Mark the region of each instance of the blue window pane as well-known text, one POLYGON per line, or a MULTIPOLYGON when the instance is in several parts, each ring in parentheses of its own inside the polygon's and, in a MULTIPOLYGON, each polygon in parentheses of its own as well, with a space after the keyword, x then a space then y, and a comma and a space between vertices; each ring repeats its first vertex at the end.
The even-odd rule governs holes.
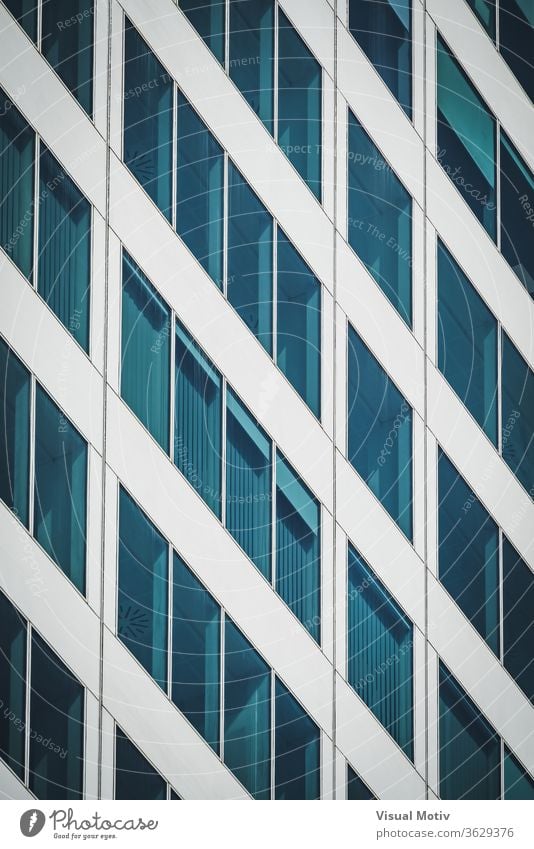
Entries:
POLYGON ((273 270, 273 220, 236 168, 230 162, 229 169, 228 271, 227 293, 229 301, 269 354, 272 354, 273 270))
POLYGON ((534 498, 534 374, 505 333, 502 336, 502 452, 503 458, 530 495, 534 498))
POLYGON ((320 504, 299 478, 281 454, 277 451, 276 464, 276 590, 307 629, 316 641, 320 640, 320 504))
POLYGON ((367 786, 352 768, 347 764, 347 800, 373 800, 376 798, 372 793, 367 786))
POLYGON ((277 245, 277 363, 279 367, 315 415, 320 419, 321 395, 321 285, 282 231, 278 228, 277 245))
POLYGON ((534 7, 531 0, 499 0, 499 48, 503 57, 531 100, 534 100, 534 66, 532 45, 534 21, 534 7))
POLYGON ((29 465, 30 393, 30 375, 20 361, 0 338, 0 498, 28 528, 29 465))
POLYGON ((118 726, 116 726, 115 739, 115 800, 165 800, 167 796, 167 786, 164 780, 118 726))
POLYGON ((274 0, 230 0, 229 69, 230 76, 252 108, 263 122, 272 135, 273 131, 274 50, 274 0))
POLYGON ((23 782, 24 780, 25 752, 25 743, 26 667, 26 650, 27 628, 26 623, 3 593, 0 591, 0 620, 2 624, 0 631, 0 699, 1 703, 0 722, 0 756, 23 782))
POLYGON ((321 200, 322 121, 322 71, 320 65, 283 12, 279 8, 278 43, 278 143, 317 198, 321 200))
POLYGON ((413 760, 413 626, 386 589, 353 548, 349 545, 348 560, 348 680, 357 693, 389 732, 409 758, 413 760))
POLYGON ((177 129, 177 196, 176 219, 177 231, 191 251, 220 289, 223 288, 223 215, 224 191, 224 152, 193 108, 182 94, 178 92, 177 129))
POLYGON ((125 21, 124 98, 124 142, 123 157, 125 163, 162 212, 170 222, 172 214, 172 146, 173 124, 173 84, 170 77, 132 25, 126 17, 125 21))
POLYGON ((36 410, 34 535, 36 539, 82 594, 85 592, 87 487, 87 443, 40 386, 36 388, 36 410))
POLYGON ((126 646, 162 688, 167 691, 167 633, 168 611, 168 545, 152 524, 121 487, 120 494, 118 608, 118 635, 126 646))
POLYGON ((411 326, 412 310, 412 198, 353 114, 349 113, 348 190, 348 238, 350 244, 405 322, 411 326))
POLYGON ((530 700, 534 703, 534 657, 533 653, 534 639, 534 574, 527 564, 522 560, 507 539, 503 538, 503 659, 504 665, 530 700))
POLYGON ((254 798, 262 800, 270 799, 270 755, 271 673, 266 664, 230 619, 225 619, 225 673, 224 758, 227 765, 254 798))
POLYGON ((123 252, 121 391, 121 396, 166 452, 169 448, 170 378, 170 353, 171 311, 142 272, 127 254, 123 252))
POLYGON ((437 158, 475 215, 482 224, 492 239, 496 241, 496 128, 495 119, 443 42, 438 37, 437 49, 437 158))
POLYGON ((491 441, 497 446, 497 344, 498 323, 493 315, 443 244, 438 239, 438 364, 441 372, 491 441))
POLYGON ((410 119, 412 115, 412 56, 411 33, 411 0, 349 0, 349 26, 352 34, 410 119))
POLYGON ((30 772, 29 785, 32 792, 40 799, 81 799, 83 790, 84 744, 84 688, 57 656, 34 631, 32 635, 30 718, 30 772), (53 743, 53 747, 45 744, 47 740, 53 743))
POLYGON ((89 343, 91 220, 91 206, 46 147, 41 143, 39 184, 40 188, 39 225, 38 291, 64 325, 87 352, 89 343))
POLYGON ((439 534, 439 579, 468 619, 486 641, 494 653, 499 657, 499 590, 498 577, 499 539, 497 526, 444 453, 440 449, 438 460, 439 534))
POLYGON ((496 3, 491 0, 466 0, 469 6, 472 8, 480 22, 490 37, 495 41, 496 33, 495 25, 496 17, 496 3))
POLYGON ((38 0, 4 0, 4 4, 10 11, 32 40, 36 43, 37 35, 37 20, 38 0))
POLYGON ((500 138, 500 163, 501 251, 513 270, 532 297, 534 297, 534 253, 532 249, 532 239, 534 216, 534 177, 514 147, 501 129, 500 138))
POLYGON ((176 319, 175 360, 175 412, 174 457, 176 465, 219 518, 221 517, 222 416, 222 382, 220 374, 182 325, 176 319))
POLYGON ((283 684, 276 677, 275 692, 275 800, 313 800, 320 798, 320 730, 283 684))
POLYGON ((229 388, 227 395, 226 498, 226 527, 239 544, 267 579, 271 581, 271 526, 272 482, 272 443, 263 430, 229 388))
POLYGON ((385 372, 353 329, 349 326, 348 343, 348 459, 408 538, 412 540, 412 410, 385 372))
POLYGON ((534 800, 534 780, 513 755, 505 745, 504 750, 504 798, 507 800, 534 800))
POLYGON ((0 88, 0 244, 27 279, 32 280, 33 258, 34 174, 35 142, 35 134, 5 93, 0 88))
POLYGON ((439 723, 440 769, 440 798, 454 800, 488 800, 500 798, 500 739, 471 700, 440 661, 439 682, 439 693, 440 715, 439 723))
POLYGON ((183 562, 174 552, 173 565, 173 667, 172 700, 215 751, 219 753, 220 654, 220 626, 221 614, 220 607, 183 562))
POLYGON ((225 57, 225 0, 178 0, 178 5, 214 54, 220 63, 224 65, 225 57))
POLYGON ((92 117, 92 106, 93 50, 95 17, 95 6, 90 6, 83 0, 42 0, 42 34, 41 39, 42 53, 87 113, 92 117))

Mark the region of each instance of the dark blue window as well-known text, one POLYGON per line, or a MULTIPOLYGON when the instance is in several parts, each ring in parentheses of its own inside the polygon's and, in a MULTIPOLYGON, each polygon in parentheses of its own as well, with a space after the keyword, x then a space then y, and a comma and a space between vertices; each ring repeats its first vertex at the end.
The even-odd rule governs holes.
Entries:
POLYGON ((177 231, 191 251, 221 290, 223 286, 223 242, 224 152, 186 98, 179 91, 178 96, 177 123, 177 196, 176 223, 177 231))
POLYGON ((270 745, 271 723, 271 672, 263 660, 229 618, 225 619, 225 670, 224 761, 253 797, 261 800, 270 799, 270 783, 271 754, 270 745))
POLYGON ((173 593, 172 700, 215 751, 219 754, 220 686, 220 628, 221 614, 220 607, 175 552, 173 562, 173 593))
POLYGON ((20 520, 28 527, 30 412, 30 375, 17 357, 0 337, 0 497, 10 509, 14 511, 20 520))
POLYGON ((123 251, 122 322, 121 396, 166 452, 169 450, 170 370, 171 311, 136 264, 123 251))
POLYGON ((534 658, 532 649, 534 645, 534 574, 527 564, 522 560, 508 540, 503 537, 503 663, 528 698, 534 703, 534 658))
POLYGON ((87 487, 87 443, 40 386, 37 385, 35 423, 35 481, 34 534, 36 539, 81 592, 85 592, 87 487))
POLYGON ((534 780, 519 762, 512 754, 506 746, 504 748, 504 798, 507 800, 534 800, 534 780))
POLYGON ((412 314, 412 198, 353 114, 349 110, 348 191, 348 238, 350 244, 406 323, 411 326, 412 314))
POLYGON ((10 11, 33 41, 36 42, 37 38, 37 22, 38 0, 4 0, 4 4, 10 11))
POLYGON ((42 26, 41 45, 42 53, 88 114, 92 116, 92 91, 94 24, 95 6, 88 6, 85 0, 42 0, 42 26))
POLYGON ((167 796, 167 786, 165 781, 118 726, 116 726, 115 739, 115 800, 165 800, 167 796))
POLYGON ((439 682, 439 693, 440 715, 439 722, 440 798, 446 800, 488 800, 500 798, 500 739, 475 705, 440 661, 439 682))
POLYGON ((277 677, 275 687, 275 799, 294 800, 311 800, 320 798, 320 730, 277 677))
POLYGON ((34 631, 32 635, 31 660, 30 741, 29 761, 30 765, 29 787, 38 799, 81 799, 83 792, 84 740, 84 688, 57 656, 34 631), (43 745, 45 740, 53 741, 53 746, 43 745))
POLYGON ((152 524, 121 487, 119 510, 118 620, 117 633, 121 640, 159 685, 162 689, 167 690, 167 638, 168 616, 168 545, 152 524))
POLYGON ((317 198, 321 200, 322 120, 322 68, 303 40, 282 11, 279 8, 278 21, 278 143, 317 198))
POLYGON ((351 32, 363 50, 410 119, 412 114, 412 57, 411 34, 411 0, 354 0, 349 0, 349 26, 351 32))
POLYGON ((67 175, 50 151, 41 142, 39 183, 40 189, 39 222, 39 250, 37 287, 39 292, 50 307, 86 352, 89 347, 90 267, 91 235, 91 205, 67 175))
POLYGON ((413 626, 389 593, 352 546, 348 548, 348 680, 356 692, 389 732, 409 758, 413 760, 413 626))
POLYGON ((321 384, 321 285, 282 231, 278 228, 277 245, 277 365, 285 375, 316 416, 320 419, 321 384))
POLYGON ((25 731, 26 721, 25 717, 26 695, 26 654, 27 624, 4 594, 0 591, 0 620, 2 624, 0 631, 0 697, 2 704, 0 715, 0 756, 11 768, 20 779, 24 782, 25 752, 25 731))
POLYGON ((132 25, 126 17, 125 22, 124 96, 124 142, 123 157, 125 163, 162 212, 170 222, 172 215, 172 147, 173 125, 173 84, 170 77, 132 25))
POLYGON ((526 92, 530 99, 534 100, 534 68, 532 44, 534 21, 534 9, 531 0, 499 0, 499 48, 502 55, 526 92))
POLYGON ((178 0, 178 4, 220 63, 224 65, 225 57, 225 18, 226 0, 178 0))
POLYGON ((491 38, 495 41, 496 33, 496 3, 492 0, 465 0, 471 8, 472 8, 480 22, 491 38))
POLYGON ((498 325, 496 319, 443 244, 438 239, 438 361, 439 369, 491 441, 497 446, 497 367, 498 325))
POLYGON ((515 273, 530 295, 534 298, 534 253, 532 249, 532 242, 534 222, 534 177, 522 158, 501 129, 500 136, 500 173, 501 251, 515 273))
POLYGON ((444 453, 440 449, 438 461, 439 531, 439 579, 466 616, 488 644, 494 653, 499 657, 499 536, 497 526, 444 453))
POLYGON ((273 133, 274 95, 274 0, 230 0, 229 63, 229 75, 253 109, 263 122, 271 134, 273 133))
POLYGON ((534 498, 534 374, 506 334, 502 332, 502 455, 507 464, 530 495, 534 498))
POLYGON ((376 798, 372 793, 367 786, 352 768, 347 764, 347 800, 373 800, 376 798))
POLYGON ((34 173, 35 145, 35 134, 5 93, 0 88, 0 244, 27 279, 32 281, 33 261, 34 173))
POLYGON ((348 343, 348 459, 408 538, 412 540, 412 409, 355 331, 349 326, 348 343))
POLYGON ((217 516, 221 519, 222 414, 222 379, 220 374, 177 319, 175 343, 175 412, 174 459, 177 466, 217 516))
POLYGON ((496 240, 496 125, 494 117, 442 40, 438 37, 437 48, 437 158, 471 209, 493 240, 496 240))

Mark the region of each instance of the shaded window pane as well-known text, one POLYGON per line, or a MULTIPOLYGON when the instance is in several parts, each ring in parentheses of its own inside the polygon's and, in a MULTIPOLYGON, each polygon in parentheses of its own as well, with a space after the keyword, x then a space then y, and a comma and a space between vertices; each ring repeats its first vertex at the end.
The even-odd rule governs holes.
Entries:
POLYGON ((168 556, 168 545, 145 515, 121 487, 120 493, 118 607, 118 636, 163 690, 167 691, 168 556))
POLYGON ((269 354, 272 354, 273 270, 273 220, 236 168, 230 162, 229 169, 228 272, 227 292, 229 301, 269 354))
POLYGON ((230 0, 229 69, 230 76, 249 104, 263 122, 272 135, 273 131, 274 50, 274 0, 230 0))
POLYGON ((503 331, 502 336, 502 452, 503 458, 530 495, 534 498, 534 374, 505 333, 503 331))
POLYGON ((40 799, 81 799, 83 790, 84 745, 84 688, 58 657, 34 631, 32 637, 30 721, 30 790, 40 799), (47 741, 54 746, 46 745, 47 741))
POLYGON ((500 138, 500 161, 501 251, 517 276, 532 297, 534 297, 534 253, 532 249, 534 218, 534 177, 514 147, 501 129, 500 138))
POLYGON ((513 755, 505 745, 504 750, 504 798, 507 800, 534 800, 534 780, 513 755))
POLYGON ((278 228, 277 245, 277 365, 285 375, 316 416, 320 419, 321 385, 321 285, 282 231, 278 228))
POLYGON ((277 451, 276 464, 276 590, 318 643, 320 639, 320 506, 318 501, 297 475, 281 454, 277 451))
POLYGON ((91 233, 91 206, 46 147, 41 143, 39 184, 40 190, 39 225, 38 291, 64 325, 84 349, 88 352, 89 344, 90 269, 91 233))
POLYGON ((272 447, 270 439, 229 388, 227 394, 226 489, 226 527, 239 544, 267 579, 271 581, 271 526, 272 482, 272 447))
POLYGON ((412 409, 354 330, 349 325, 348 344, 348 459, 408 538, 412 539, 412 409))
POLYGON ((179 91, 177 117, 177 196, 176 219, 177 231, 191 251, 221 290, 223 286, 223 213, 224 191, 224 152, 185 97, 179 91))
POLYGON ((220 63, 224 65, 225 51, 225 0, 178 0, 178 4, 207 45, 212 51, 220 63))
POLYGON ((29 467, 30 393, 30 375, 20 361, 0 338, 0 497, 28 528, 29 467))
POLYGON ((225 669, 224 758, 227 765, 255 799, 270 799, 270 751, 271 673, 266 664, 230 619, 225 619, 225 669))
POLYGON ((533 653, 534 639, 534 574, 527 564, 522 560, 508 540, 503 536, 503 661, 504 665, 530 700, 534 703, 534 657, 533 653))
POLYGON ((41 45, 42 53, 87 113, 92 117, 92 91, 94 24, 95 6, 90 6, 83 0, 42 0, 42 35, 41 45))
POLYGON ((499 0, 499 49, 504 58, 531 100, 534 100, 534 65, 532 43, 533 45, 534 7, 531 0, 499 0))
POLYGON ((440 661, 439 682, 439 694, 440 716, 439 722, 440 748, 440 798, 455 800, 485 800, 498 799, 500 795, 500 739, 475 705, 440 661))
POLYGON ((320 798, 320 732, 317 726, 277 677, 275 691, 275 800, 313 800, 320 798))
POLYGON ((33 253, 34 179, 35 134, 5 93, 0 88, 0 244, 27 279, 32 281, 33 253))
POLYGON ((85 592, 87 487, 87 443, 40 386, 36 388, 36 412, 34 536, 46 551, 81 592, 85 592))
POLYGON ((350 31, 410 119, 412 115, 412 93, 411 0, 349 0, 349 21, 350 31))
POLYGON ((409 758, 413 760, 413 626, 389 593, 352 546, 349 546, 348 559, 348 679, 351 686, 389 732, 409 758))
POLYGON ((301 37, 281 10, 279 8, 278 41, 278 143, 317 198, 321 200, 322 120, 322 72, 321 67, 301 37))
POLYGON ((350 244, 405 322, 411 326, 412 314, 412 198, 353 114, 349 112, 348 188, 348 238, 350 244))
POLYGON ((37 18, 38 0, 4 0, 4 4, 10 11, 33 41, 36 42, 37 36, 37 18))
POLYGON ((123 252, 121 392, 121 396, 166 452, 169 448, 170 374, 170 353, 171 311, 136 264, 123 252))
POLYGON ((352 768, 347 764, 347 800, 373 800, 376 798, 372 793, 367 786, 352 768))
POLYGON ((24 780, 25 754, 25 735, 26 677, 26 651, 27 623, 1 591, 0 593, 0 620, 2 624, 0 631, 0 699, 1 703, 0 722, 0 756, 23 782, 24 780))
POLYGON ((123 157, 125 163, 165 216, 171 221, 172 178, 173 90, 173 84, 170 77, 132 25, 126 17, 125 22, 124 97, 124 142, 123 157))
POLYGON ((444 453, 440 449, 438 459, 439 535, 439 579, 468 619, 486 641, 494 653, 499 657, 499 592, 498 577, 499 539, 497 526, 444 453))
POLYGON ((175 358, 175 431, 174 458, 177 466, 217 516, 221 518, 222 413, 222 383, 220 374, 178 320, 176 321, 175 358))
POLYGON ((116 727, 115 738, 115 800, 165 800, 167 796, 167 786, 164 780, 117 725, 116 727))
POLYGON ((496 130, 495 119, 443 42, 438 37, 437 46, 437 159, 492 239, 496 241, 496 130))
POLYGON ((219 753, 220 657, 220 626, 221 612, 219 606, 175 552, 173 562, 173 662, 172 700, 215 751, 219 753))
POLYGON ((465 0, 471 8, 472 8, 480 22, 492 39, 495 40, 495 20, 496 16, 495 12, 496 8, 496 3, 491 0, 465 0))
POLYGON ((438 240, 438 364, 441 372, 491 441, 497 446, 497 321, 446 248, 438 240))

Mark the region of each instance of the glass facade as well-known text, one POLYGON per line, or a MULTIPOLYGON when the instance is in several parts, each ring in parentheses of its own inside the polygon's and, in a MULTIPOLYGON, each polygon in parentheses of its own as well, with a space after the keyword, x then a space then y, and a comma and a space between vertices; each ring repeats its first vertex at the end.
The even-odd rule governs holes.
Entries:
POLYGON ((361 801, 368 800, 373 800, 376 798, 372 793, 367 786, 352 768, 347 764, 347 800, 357 800, 361 801))
POLYGON ((5 342, 0 337, 0 498, 18 517, 22 523, 28 527, 29 493, 30 425, 30 374, 5 342))
POLYGON ((504 331, 502 337, 502 457, 532 498, 534 498, 534 374, 504 331))
POLYGON ((88 7, 84 0, 71 0, 67 3, 63 0, 41 0, 42 16, 41 50, 45 57, 71 92, 88 114, 92 115, 93 87, 93 48, 95 21, 95 7, 88 7))
POLYGON ((504 665, 530 700, 534 704, 534 655, 532 649, 534 642, 534 574, 527 564, 521 559, 509 541, 504 536, 502 553, 503 563, 503 661, 504 665))
POLYGON ((274 0, 229 0, 229 75, 254 111, 272 135, 274 116, 274 14, 275 7, 274 0))
POLYGON ((4 0, 4 4, 13 15, 26 32, 31 39, 35 42, 37 41, 37 24, 38 0, 4 0))
POLYGON ((500 137, 500 203, 501 223, 500 227, 501 243, 501 251, 511 267, 532 297, 534 297, 534 259, 532 249, 532 236, 534 217, 534 177, 519 154, 501 128, 500 137))
POLYGON ((534 65, 532 57, 532 30, 534 26, 534 7, 531 0, 499 0, 499 48, 503 57, 531 100, 534 100, 534 65))
POLYGON ((2 624, 0 631, 0 698, 2 702, 2 709, 0 713, 0 756, 20 779, 24 782, 25 762, 25 737, 24 733, 26 710, 26 658, 27 626, 25 621, 19 614, 4 594, 0 590, 0 620, 2 624))
POLYGON ((177 0, 179 6, 221 64, 225 63, 225 22, 226 0, 177 0))
POLYGON ((165 800, 167 796, 167 786, 165 781, 118 726, 116 726, 115 737, 115 792, 114 799, 119 800, 165 800))
POLYGON ((496 3, 491 0, 466 0, 467 4, 472 8, 480 22, 491 38, 495 41, 496 33, 496 3))
POLYGON ((534 781, 516 758, 512 754, 506 746, 504 748, 504 798, 511 800, 529 800, 534 801, 534 781))
POLYGON ((320 733, 318 728, 278 678, 275 684, 275 799, 286 800, 311 800, 320 798, 320 733))

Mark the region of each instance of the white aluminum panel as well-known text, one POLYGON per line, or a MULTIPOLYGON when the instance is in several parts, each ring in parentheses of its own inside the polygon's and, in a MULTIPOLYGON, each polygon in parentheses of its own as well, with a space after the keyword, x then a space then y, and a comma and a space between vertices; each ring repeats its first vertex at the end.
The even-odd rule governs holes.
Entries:
POLYGON ((334 16, 333 9, 326 0, 308 0, 305 4, 300 0, 281 0, 279 5, 286 14, 328 74, 333 80, 334 74, 334 16))
POLYGON ((413 634, 413 705, 414 727, 414 765, 420 775, 425 776, 426 744, 426 680, 425 676, 426 668, 425 645, 425 636, 415 627, 413 634))
POLYGON ((94 68, 93 85, 93 101, 94 123, 99 133, 105 138, 107 133, 107 117, 108 79, 107 75, 108 53, 108 26, 109 4, 110 0, 101 0, 94 4, 95 20, 94 68))
POLYGON ((0 800, 30 800, 35 798, 32 794, 4 762, 0 759, 0 800))
POLYGON ((323 74, 322 109, 322 203, 324 211, 330 220, 334 221, 335 185, 335 159, 334 155, 335 133, 335 111, 336 95, 333 82, 328 75, 323 74))
POLYGON ((114 800, 114 772, 115 750, 115 723, 108 711, 102 708, 102 757, 101 780, 101 799, 114 800))
POLYGON ((93 447, 89 445, 88 456, 87 523, 86 534, 86 591, 87 601, 98 616, 100 616, 100 609, 102 538, 102 460, 93 447))
POLYGON ((98 781, 99 765, 98 761, 99 753, 99 703, 97 698, 90 692, 86 690, 85 711, 85 728, 84 769, 85 773, 84 782, 84 798, 89 799, 98 799, 98 781))
POLYGON ((322 509, 321 514, 321 616, 320 629, 322 650, 329 661, 333 664, 335 618, 336 614, 334 592, 335 585, 334 576, 335 571, 334 556, 334 524, 332 516, 326 511, 322 509))
POLYGON ((439 797, 439 669, 438 656, 430 644, 428 644, 428 725, 427 733, 428 743, 428 782, 430 798, 434 796, 439 797))

